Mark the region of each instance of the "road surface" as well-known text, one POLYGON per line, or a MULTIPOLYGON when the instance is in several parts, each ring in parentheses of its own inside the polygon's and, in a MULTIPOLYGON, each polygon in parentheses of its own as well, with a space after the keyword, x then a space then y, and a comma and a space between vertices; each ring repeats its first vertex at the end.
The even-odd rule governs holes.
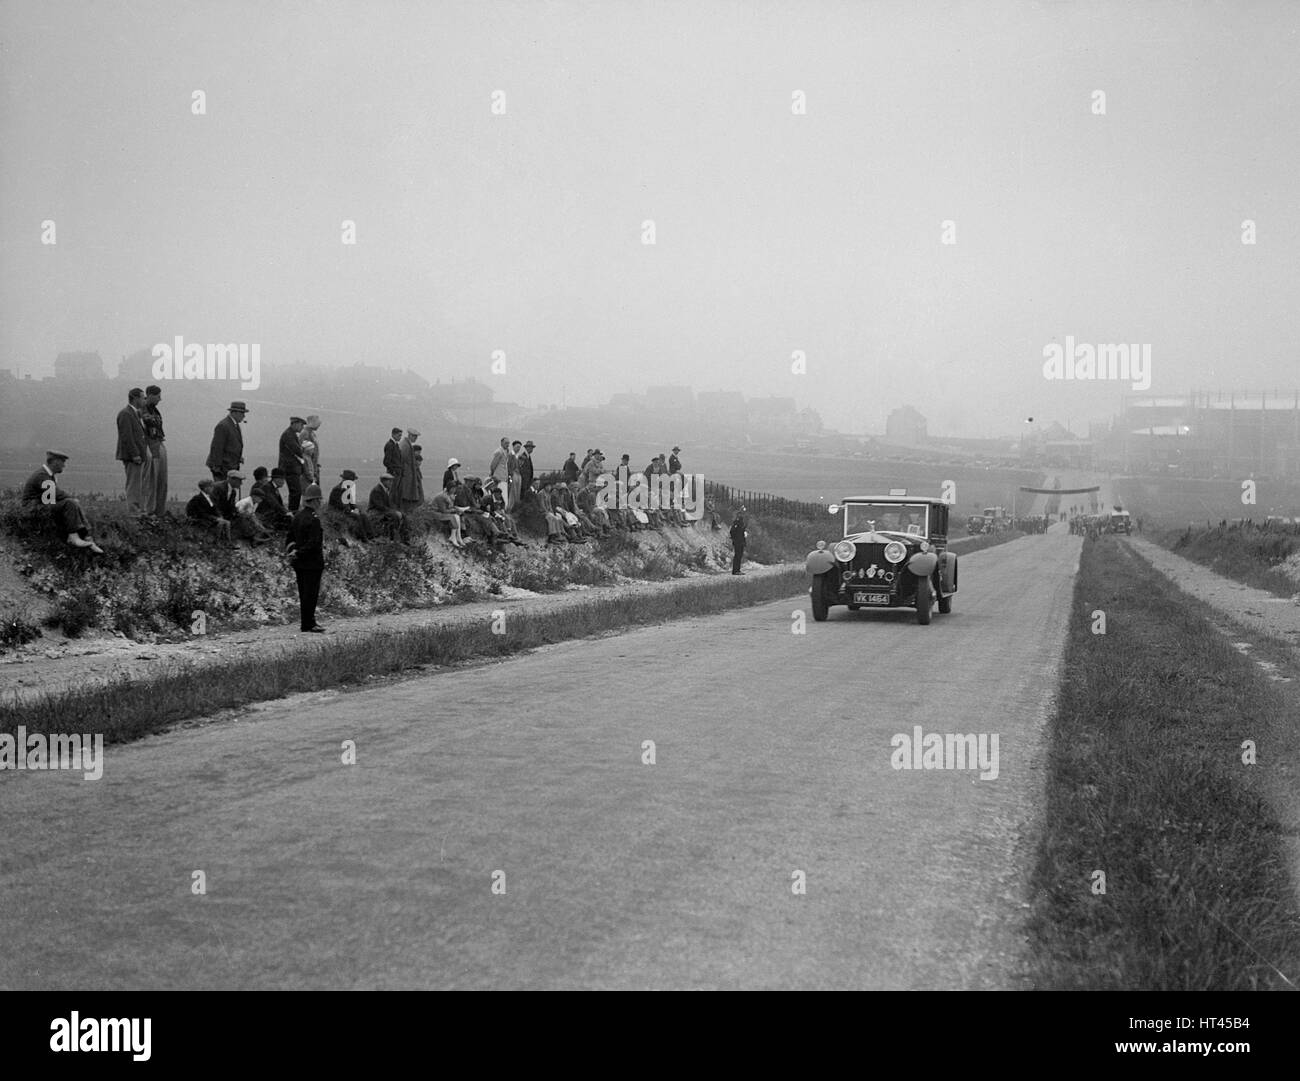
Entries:
POLYGON ((847 613, 814 624, 805 595, 745 610, 550 647, 511 659, 349 693, 330 692, 260 705, 233 718, 108 749, 100 781, 65 772, 0 773, 0 985, 9 988, 1021 988, 1026 882, 1043 780, 1044 725, 1055 689, 1080 540, 1054 530, 963 557, 954 613, 921 628, 910 611, 847 613), (937 732, 999 735, 997 779, 969 770, 894 770, 892 736, 937 732), (341 762, 347 740, 356 742, 356 764, 341 762), (643 741, 654 741, 655 764, 644 764, 643 741), (793 634, 796 610, 806 614, 805 634, 793 634))

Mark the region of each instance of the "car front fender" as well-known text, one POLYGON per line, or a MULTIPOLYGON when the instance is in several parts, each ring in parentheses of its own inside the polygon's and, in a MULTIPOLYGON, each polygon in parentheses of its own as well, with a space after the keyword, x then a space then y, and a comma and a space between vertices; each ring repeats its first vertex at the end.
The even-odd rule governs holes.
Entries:
POLYGON ((824 574, 835 566, 835 557, 827 550, 816 550, 808 554, 806 561, 807 572, 813 575, 824 574))
POLYGON ((918 552, 909 559, 907 563, 908 570, 918 577, 927 577, 932 574, 938 562, 938 558, 935 552, 918 552))

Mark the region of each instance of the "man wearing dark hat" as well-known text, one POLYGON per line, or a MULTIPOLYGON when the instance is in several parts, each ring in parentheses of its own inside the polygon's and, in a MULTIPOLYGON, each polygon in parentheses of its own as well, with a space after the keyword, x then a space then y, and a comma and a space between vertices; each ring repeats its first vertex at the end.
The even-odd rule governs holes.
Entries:
POLYGON ((670 475, 682 472, 682 466, 678 455, 682 449, 678 446, 673 446, 671 455, 668 460, 668 472, 670 475))
POLYGON ((162 419, 157 406, 162 394, 161 387, 151 384, 146 391, 141 417, 146 433, 146 442, 151 456, 147 460, 144 481, 144 510, 146 515, 158 517, 165 513, 168 493, 168 463, 162 419))
POLYGON ((215 426, 206 465, 211 472, 214 482, 222 482, 230 470, 237 470, 243 463, 243 440, 240 428, 248 411, 244 401, 232 401, 227 416, 215 426))
POLYGON ((286 542, 286 549, 295 573, 300 601, 300 628, 302 632, 324 633, 324 628, 317 623, 315 615, 324 565, 323 530, 318 516, 322 498, 320 487, 311 483, 301 495, 302 506, 295 515, 286 542))
POLYGON ((369 541, 372 537, 370 522, 366 516, 362 514, 356 504, 355 482, 358 478, 356 472, 346 468, 340 475, 340 482, 332 489, 328 499, 329 515, 361 541, 369 541))
POLYGON ((58 487, 57 477, 64 469, 69 455, 59 450, 46 450, 46 464, 30 476, 23 485, 22 500, 25 507, 42 508, 70 546, 88 549, 96 554, 103 554, 103 550, 91 538, 91 528, 77 500, 66 495, 58 487))
POLYGON ((278 468, 283 472, 289 493, 288 510, 293 513, 298 511, 302 497, 303 479, 306 468, 306 461, 300 440, 300 435, 306 423, 305 418, 293 416, 287 429, 280 435, 278 468))
POLYGON ((149 457, 146 433, 141 416, 144 400, 144 391, 137 387, 128 391, 128 403, 118 414, 116 420, 118 436, 116 459, 123 462, 125 473, 126 500, 130 509, 137 514, 144 513, 144 497, 143 488, 145 465, 149 457))
POLYGON ((562 471, 566 485, 570 485, 577 480, 580 474, 580 467, 576 459, 576 451, 571 451, 568 457, 562 465, 562 471))
POLYGON ((261 500, 257 508, 258 517, 267 528, 282 532, 288 529, 292 519, 285 506, 281 492, 284 487, 284 474, 278 467, 271 471, 269 477, 265 467, 258 467, 254 472, 254 483, 250 494, 260 495, 261 500))

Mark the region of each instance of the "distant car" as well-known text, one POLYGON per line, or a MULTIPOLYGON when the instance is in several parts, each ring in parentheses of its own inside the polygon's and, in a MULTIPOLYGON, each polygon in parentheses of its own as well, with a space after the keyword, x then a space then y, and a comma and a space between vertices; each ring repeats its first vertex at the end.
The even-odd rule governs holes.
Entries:
POLYGON ((842 604, 850 609, 915 607, 918 624, 929 625, 935 604, 941 614, 949 614, 957 587, 957 555, 947 549, 949 505, 940 499, 891 495, 887 497, 851 497, 829 507, 830 512, 840 518, 842 538, 830 548, 825 541, 807 556, 806 567, 812 578, 810 595, 813 618, 818 622, 827 620, 830 608, 842 604))
POLYGON ((1119 534, 1132 535, 1132 520, 1128 511, 1115 511, 1110 515, 1108 531, 1113 534, 1119 534))

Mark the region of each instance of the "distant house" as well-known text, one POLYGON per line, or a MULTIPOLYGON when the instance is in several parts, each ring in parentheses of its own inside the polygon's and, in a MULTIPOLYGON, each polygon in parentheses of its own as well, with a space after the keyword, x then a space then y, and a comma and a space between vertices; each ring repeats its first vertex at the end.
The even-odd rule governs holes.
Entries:
POLYGON ((105 380, 106 376, 102 359, 98 352, 62 352, 57 355, 54 364, 55 378, 62 381, 105 380))
POLYGON ((700 416, 709 427, 743 427, 748 421, 748 408, 741 392, 729 391, 701 392, 696 395, 697 408, 700 416))
POLYGON ((927 419, 910 405, 905 405, 893 410, 889 415, 886 422, 886 440, 891 443, 913 446, 918 446, 927 442, 927 419))

